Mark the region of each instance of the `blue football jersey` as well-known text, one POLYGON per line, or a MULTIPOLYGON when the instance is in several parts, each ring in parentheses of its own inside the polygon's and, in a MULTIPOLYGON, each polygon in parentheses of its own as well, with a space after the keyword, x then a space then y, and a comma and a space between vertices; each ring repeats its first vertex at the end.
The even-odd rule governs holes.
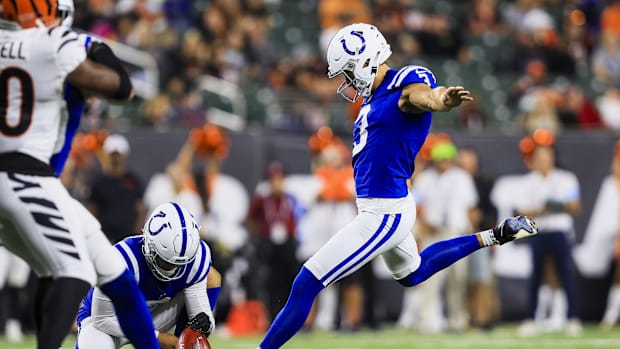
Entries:
MULTIPOLYGON (((124 259, 130 272, 134 275, 139 287, 148 303, 155 302, 160 303, 166 300, 170 300, 186 288, 194 284, 205 282, 208 273, 211 267, 211 255, 210 250, 206 242, 201 241, 196 257, 185 269, 181 278, 167 282, 163 282, 157 279, 150 270, 148 266, 145 258, 141 251, 143 238, 140 236, 131 236, 114 245, 120 252, 124 259)), ((82 301, 77 317, 78 325, 84 319, 91 315, 91 307, 92 303, 93 289, 91 289, 82 301)))
POLYGON ((433 115, 429 112, 413 115, 402 112, 398 107, 398 103, 403 87, 416 83, 424 83, 435 89, 437 84, 434 76, 431 71, 424 67, 412 65, 398 70, 389 70, 384 79, 371 96, 364 101, 354 124, 353 137, 353 164, 357 198, 401 198, 407 196, 408 192, 406 181, 412 176, 414 169, 414 161, 430 130, 433 115))

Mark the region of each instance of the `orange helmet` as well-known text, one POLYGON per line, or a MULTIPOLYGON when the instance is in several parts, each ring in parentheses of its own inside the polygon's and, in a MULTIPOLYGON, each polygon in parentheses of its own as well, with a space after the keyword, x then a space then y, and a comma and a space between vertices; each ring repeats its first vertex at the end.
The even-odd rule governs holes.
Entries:
POLYGON ((4 19, 18 23, 23 29, 36 27, 36 20, 40 19, 45 26, 50 26, 57 16, 57 6, 58 0, 1 0, 2 7, 0 11, 0 16, 4 19))

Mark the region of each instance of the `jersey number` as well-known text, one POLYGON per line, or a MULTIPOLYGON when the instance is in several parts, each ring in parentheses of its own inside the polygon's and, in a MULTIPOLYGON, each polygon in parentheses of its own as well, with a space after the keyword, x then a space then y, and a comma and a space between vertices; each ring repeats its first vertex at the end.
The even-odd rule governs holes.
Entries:
POLYGON ((362 150, 365 146, 367 142, 368 136, 368 129, 367 131, 368 123, 368 115, 372 107, 369 104, 363 107, 362 107, 357 118, 361 121, 357 127, 359 134, 359 140, 354 140, 354 144, 352 152, 352 156, 354 156, 362 150))
POLYGON ((15 67, 11 67, 5 69, 0 72, 0 86, 3 90, 0 94, 0 131, 3 135, 14 137, 23 134, 29 127, 31 123, 34 106, 34 90, 32 78, 26 71, 15 67), (8 120, 9 100, 9 84, 12 78, 19 82, 21 91, 20 115, 17 124, 9 124, 8 120))
POLYGON ((430 76, 432 76, 432 73, 428 70, 424 68, 420 68, 415 70, 416 75, 420 78, 423 79, 424 83, 428 85, 428 86, 432 86, 430 76))

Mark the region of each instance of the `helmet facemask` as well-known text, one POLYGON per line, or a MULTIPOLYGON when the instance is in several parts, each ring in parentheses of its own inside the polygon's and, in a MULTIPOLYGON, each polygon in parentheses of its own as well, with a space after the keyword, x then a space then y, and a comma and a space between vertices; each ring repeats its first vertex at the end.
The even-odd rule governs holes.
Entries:
POLYGON ((188 264, 193 260, 193 258, 186 263, 178 264, 166 260, 157 254, 154 244, 151 240, 145 238, 142 248, 142 251, 149 268, 155 277, 161 281, 167 282, 176 280, 182 277, 188 264), (175 266, 173 269, 167 269, 165 265, 161 265, 161 262, 175 266))
POLYGON ((371 92, 373 82, 376 75, 376 68, 371 73, 372 79, 369 81, 355 77, 353 70, 355 67, 355 63, 351 61, 346 65, 344 69, 334 74, 328 73, 328 78, 333 78, 341 74, 344 74, 344 81, 338 88, 336 92, 348 101, 352 103, 356 102, 360 96, 365 98, 369 96, 371 92), (350 98, 350 94, 346 93, 349 88, 352 88, 356 93, 350 98))

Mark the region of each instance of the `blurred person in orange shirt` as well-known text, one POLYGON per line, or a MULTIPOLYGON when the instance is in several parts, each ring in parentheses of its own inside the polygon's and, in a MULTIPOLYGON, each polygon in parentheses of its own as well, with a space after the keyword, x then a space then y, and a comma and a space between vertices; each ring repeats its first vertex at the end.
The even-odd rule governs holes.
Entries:
POLYGON ((620 37, 620 1, 616 0, 612 0, 604 9, 601 15, 601 31, 603 32, 608 30, 614 32, 616 36, 620 37))

